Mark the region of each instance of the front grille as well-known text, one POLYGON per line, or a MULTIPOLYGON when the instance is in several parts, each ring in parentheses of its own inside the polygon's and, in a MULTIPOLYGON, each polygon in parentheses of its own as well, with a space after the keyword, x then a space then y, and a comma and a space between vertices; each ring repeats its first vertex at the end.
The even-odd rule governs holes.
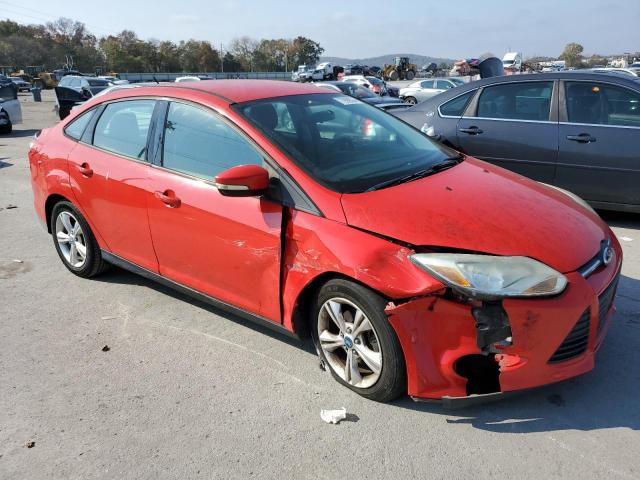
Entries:
POLYGON ((619 273, 611 283, 599 297, 599 319, 597 329, 597 334, 600 335, 606 321, 607 315, 613 304, 618 283, 619 279, 619 273))
POLYGON ((591 314, 590 308, 587 308, 580 318, 559 347, 549 360, 549 363, 556 363, 572 359, 582 354, 586 351, 589 337, 590 320, 591 314))

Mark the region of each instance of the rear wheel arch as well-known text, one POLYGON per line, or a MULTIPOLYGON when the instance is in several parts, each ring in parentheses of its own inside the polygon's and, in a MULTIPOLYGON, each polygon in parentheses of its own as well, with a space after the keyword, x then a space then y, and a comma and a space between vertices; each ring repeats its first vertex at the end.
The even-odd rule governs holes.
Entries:
POLYGON ((52 194, 48 196, 45 202, 45 210, 47 230, 51 234, 51 216, 54 208, 56 204, 62 201, 66 201, 73 204, 69 199, 59 194, 52 194))

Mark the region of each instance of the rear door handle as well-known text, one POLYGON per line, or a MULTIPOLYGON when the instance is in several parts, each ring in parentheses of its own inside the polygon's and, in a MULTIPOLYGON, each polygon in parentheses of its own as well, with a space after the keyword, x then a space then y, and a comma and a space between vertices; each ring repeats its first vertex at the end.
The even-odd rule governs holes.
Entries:
POLYGON ((568 135, 566 136, 567 140, 574 141, 582 143, 591 143, 596 141, 596 138, 587 133, 582 133, 578 135, 568 135))
POLYGON ((82 175, 86 177, 90 177, 93 175, 93 171, 90 167, 88 163, 85 162, 83 163, 77 167, 79 171, 82 175))
POLYGON ((155 197, 159 199, 169 207, 172 208, 178 208, 181 204, 180 198, 176 197, 174 192, 171 190, 165 190, 164 192, 158 191, 154 192, 155 197))
POLYGON ((468 128, 459 128, 458 130, 463 133, 466 133, 471 135, 475 135, 482 134, 483 130, 475 126, 472 126, 468 128))

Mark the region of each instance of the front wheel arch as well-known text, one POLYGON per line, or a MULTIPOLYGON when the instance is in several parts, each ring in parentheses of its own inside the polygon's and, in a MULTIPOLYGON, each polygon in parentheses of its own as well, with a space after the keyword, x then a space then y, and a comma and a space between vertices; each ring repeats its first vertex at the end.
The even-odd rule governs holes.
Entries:
POLYGON ((319 275, 312 280, 301 290, 296 299, 295 305, 292 316, 292 323, 295 333, 302 338, 310 338, 310 318, 315 296, 325 284, 332 280, 341 279, 357 284, 374 292, 389 301, 392 301, 388 296, 364 283, 350 276, 338 272, 330 271, 319 275))

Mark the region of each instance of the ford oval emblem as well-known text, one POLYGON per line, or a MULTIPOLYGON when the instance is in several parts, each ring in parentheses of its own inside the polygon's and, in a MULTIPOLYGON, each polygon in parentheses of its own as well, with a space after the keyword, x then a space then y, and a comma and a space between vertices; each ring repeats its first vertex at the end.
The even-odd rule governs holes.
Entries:
POLYGON ((613 258, 614 253, 612 248, 610 247, 610 243, 608 240, 604 242, 601 248, 601 254, 600 258, 604 266, 605 265, 606 266, 610 264, 613 258))

